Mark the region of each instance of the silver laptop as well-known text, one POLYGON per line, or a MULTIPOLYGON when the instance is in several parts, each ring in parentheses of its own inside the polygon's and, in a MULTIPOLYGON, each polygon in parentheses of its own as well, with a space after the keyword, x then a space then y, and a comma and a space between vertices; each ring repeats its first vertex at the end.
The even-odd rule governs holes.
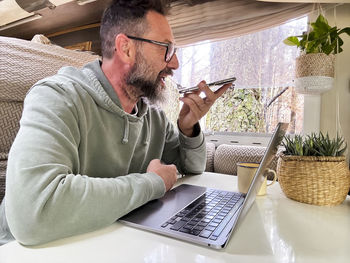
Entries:
POLYGON ((217 249, 225 248, 231 236, 238 223, 242 221, 255 200, 257 194, 266 176, 265 172, 274 157, 288 127, 288 123, 279 123, 276 128, 274 133, 271 138, 262 160, 249 188, 247 194, 243 194, 235 192, 226 191, 186 184, 182 184, 166 193, 162 198, 151 201, 121 218, 118 220, 127 225, 149 231, 154 232, 175 238, 217 249))

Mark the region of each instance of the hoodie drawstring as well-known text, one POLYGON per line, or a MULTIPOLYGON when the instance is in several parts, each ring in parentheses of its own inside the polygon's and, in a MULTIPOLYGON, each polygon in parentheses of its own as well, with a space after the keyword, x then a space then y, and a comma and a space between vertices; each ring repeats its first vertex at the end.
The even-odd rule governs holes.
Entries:
POLYGON ((124 135, 122 140, 122 144, 126 144, 128 143, 129 129, 129 123, 128 118, 125 114, 123 117, 124 117, 124 135))
POLYGON ((144 137, 144 145, 147 145, 149 143, 150 137, 150 133, 148 121, 147 122, 146 118, 144 118, 144 122, 146 127, 146 131, 144 137))

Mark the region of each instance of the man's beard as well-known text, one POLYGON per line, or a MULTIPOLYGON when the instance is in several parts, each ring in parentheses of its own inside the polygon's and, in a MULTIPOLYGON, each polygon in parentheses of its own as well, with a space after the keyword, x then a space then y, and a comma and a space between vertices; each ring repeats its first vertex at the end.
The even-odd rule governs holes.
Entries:
POLYGON ((146 98, 149 103, 153 105, 160 105, 164 104, 167 100, 165 89, 161 84, 161 76, 169 75, 173 75, 172 69, 166 68, 164 69, 155 77, 152 71, 152 66, 148 64, 145 58, 138 52, 136 55, 135 63, 128 74, 126 75, 127 93, 137 99, 141 97, 146 98))

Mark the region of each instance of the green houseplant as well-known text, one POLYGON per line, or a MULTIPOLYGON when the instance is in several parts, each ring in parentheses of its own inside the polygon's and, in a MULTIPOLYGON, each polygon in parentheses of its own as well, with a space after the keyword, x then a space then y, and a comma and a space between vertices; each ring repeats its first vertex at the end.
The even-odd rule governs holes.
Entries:
POLYGON ((332 140, 327 133, 327 135, 320 133, 313 133, 304 137, 297 135, 292 137, 286 135, 282 143, 286 150, 279 157, 277 169, 277 173, 280 185, 287 197, 300 202, 317 205, 337 205, 344 201, 350 188, 350 175, 348 166, 345 160, 344 152, 346 151, 347 145, 342 137, 338 136, 332 140))
POLYGON ((320 94, 332 88, 333 86, 334 74, 335 54, 339 53, 343 51, 342 46, 344 42, 341 37, 342 34, 346 34, 350 36, 350 27, 340 29, 335 26, 330 26, 326 18, 320 14, 316 20, 316 21, 310 24, 310 29, 299 36, 290 36, 283 41, 286 45, 296 46, 300 49, 301 55, 296 59, 295 80, 295 85, 298 92, 304 94, 320 94))
POLYGON ((342 46, 344 42, 343 41, 340 36, 341 34, 345 33, 350 36, 350 27, 339 29, 335 26, 331 27, 325 17, 321 15, 319 15, 315 22, 311 23, 311 31, 305 32, 299 36, 291 36, 285 39, 284 42, 285 44, 293 46, 297 46, 300 50, 306 54, 315 53, 323 53, 327 55, 331 54, 335 54, 339 53, 343 51, 342 46))
POLYGON ((334 157, 343 155, 347 147, 347 145, 342 137, 337 136, 336 138, 332 139, 329 137, 328 132, 325 136, 322 132, 318 133, 313 133, 304 137, 300 135, 295 135, 293 138, 289 136, 285 136, 282 144, 285 148, 284 155, 306 156, 332 156, 334 157))

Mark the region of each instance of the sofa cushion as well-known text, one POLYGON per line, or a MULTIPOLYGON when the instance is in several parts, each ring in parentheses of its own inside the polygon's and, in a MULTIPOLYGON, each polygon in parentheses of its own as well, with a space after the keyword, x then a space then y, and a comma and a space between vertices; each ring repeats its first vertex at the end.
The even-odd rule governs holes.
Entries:
POLYGON ((73 66, 80 67, 87 63, 100 57, 86 52, 82 52, 65 49, 59 46, 42 44, 15 38, 4 37, 0 37, 0 55, 1 59, 0 68, 0 100, 10 100, 23 101, 24 98, 29 88, 39 80, 51 75, 57 74, 58 69, 64 66, 73 66))
POLYGON ((56 73, 61 67, 70 65, 71 66, 81 67, 85 64, 98 58, 98 56, 87 53, 69 50, 53 45, 47 45, 19 39, 6 37, 0 37, 0 55, 1 59, 0 68, 0 125, 0 158, 6 158, 11 145, 19 127, 18 123, 21 116, 22 108, 22 104, 26 94, 31 86, 39 80, 56 73))
POLYGON ((5 181, 6 183, 5 177, 7 164, 7 160, 1 160, 0 158, 0 204, 5 194, 5 181))
MULTIPOLYGON (((214 171, 218 173, 230 174, 235 175, 237 174, 237 163, 242 162, 259 162, 261 161, 267 147, 258 146, 254 146, 236 145, 220 144, 217 148, 215 152, 214 161, 214 171)), ((277 153, 272 162, 269 168, 276 170, 278 157, 277 153)), ((268 174, 268 179, 273 179, 273 175, 268 174)))
POLYGON ((215 148, 215 144, 213 143, 206 143, 206 152, 207 158, 205 171, 210 172, 214 172, 214 162, 215 148))
POLYGON ((237 163, 242 162, 260 162, 265 151, 265 147, 234 145, 222 144, 217 147, 215 154, 214 161, 214 168, 215 172, 220 173, 237 175, 237 163))
POLYGON ((19 128, 19 120, 21 116, 23 107, 23 102, 11 101, 0 101, 0 127, 1 125, 0 134, 0 159, 7 159, 10 148, 19 128))

